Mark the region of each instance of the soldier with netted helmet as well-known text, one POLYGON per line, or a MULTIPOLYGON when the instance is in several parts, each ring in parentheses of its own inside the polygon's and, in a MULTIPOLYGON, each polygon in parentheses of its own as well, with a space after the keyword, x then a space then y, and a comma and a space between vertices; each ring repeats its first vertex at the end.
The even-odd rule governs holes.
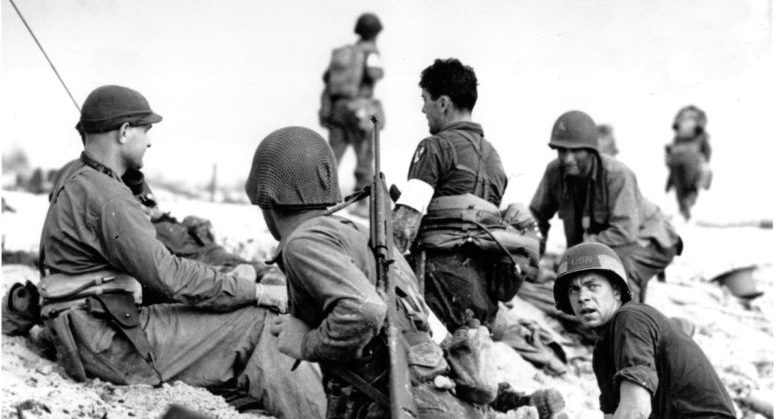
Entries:
POLYGON ((178 380, 194 386, 219 387, 260 402, 263 409, 283 418, 323 417, 326 398, 318 384, 319 371, 309 363, 291 372, 292 361, 276 352, 276 340, 269 332, 271 320, 287 308, 287 293, 284 285, 264 285, 255 282, 257 275, 252 265, 242 265, 227 273, 215 267, 173 255, 159 239, 146 212, 121 177, 143 167, 143 157, 151 145, 149 130, 163 118, 152 111, 144 95, 125 86, 107 85, 90 92, 81 109, 81 117, 76 127, 85 143, 80 159, 68 165, 55 184, 41 236, 41 316, 57 351, 57 360, 74 379, 98 378, 117 384, 158 384, 178 380), (165 297, 165 304, 145 304, 145 289, 165 297))
MULTIPOLYGON (((384 333, 387 305, 377 290, 375 257, 369 244, 369 232, 367 227, 333 213, 341 200, 335 157, 323 138, 312 130, 301 127, 288 127, 271 132, 257 147, 246 184, 246 192, 252 204, 259 206, 269 231, 280 243, 274 260, 287 275, 290 303, 290 315, 278 321, 273 333, 279 334, 279 350, 296 359, 318 362, 323 372, 323 384, 328 400, 328 418, 388 418, 389 370, 388 344, 384 333)), ((488 400, 477 401, 483 394, 471 394, 453 377, 442 348, 431 336, 429 310, 420 294, 414 273, 399 251, 393 247, 389 275, 393 275, 396 286, 399 329, 408 349, 408 369, 409 383, 419 418, 480 418, 488 416, 488 400)), ((548 407, 545 395, 524 396, 507 387, 499 392, 501 404, 493 407, 506 411, 530 404, 539 405, 545 419, 560 410, 560 405, 548 407)), ((491 396, 498 400, 495 387, 491 396)))
POLYGON ((695 106, 690 105, 684 107, 675 115, 672 127, 674 131, 673 141, 665 146, 665 161, 669 171, 666 187, 667 192, 674 188, 680 214, 688 221, 691 216, 691 209, 695 203, 701 189, 709 189, 712 179, 712 171, 709 165, 711 150, 709 135, 706 130, 707 120, 706 112, 695 106))
MULTIPOLYGON (((355 181, 354 190, 359 191, 370 183, 372 171, 371 165, 373 156, 371 137, 372 125, 369 119, 371 115, 377 115, 382 129, 385 119, 381 101, 373 97, 376 83, 385 76, 377 44, 377 39, 384 26, 376 14, 368 12, 360 15, 354 27, 354 33, 359 36, 357 42, 336 48, 332 51, 330 63, 323 75, 325 85, 321 95, 321 106, 319 112, 320 124, 329 130, 329 143, 339 164, 348 147, 352 146, 356 156, 355 181)), ((363 200, 352 206, 350 210, 358 216, 368 217, 368 204, 363 200)))
POLYGON ((558 157, 548 164, 531 202, 530 208, 538 222, 546 241, 550 226, 550 220, 557 212, 562 220, 568 248, 583 242, 597 242, 607 245, 618 254, 626 267, 628 282, 634 300, 643 302, 648 281, 655 275, 661 274, 674 258, 682 252, 682 241, 658 206, 648 200, 642 195, 634 172, 622 162, 599 152, 597 139, 598 135, 596 124, 586 113, 574 110, 562 114, 553 125, 549 147, 557 151, 558 157))
POLYGON ((554 298, 558 309, 579 319, 584 326, 595 331, 599 337, 593 352, 593 367, 601 393, 599 399, 600 407, 606 417, 617 419, 634 418, 684 418, 700 417, 729 419, 736 417, 733 404, 718 375, 702 350, 680 326, 649 305, 633 302, 625 269, 617 253, 605 245, 598 243, 582 243, 568 249, 562 256, 554 286, 554 298))

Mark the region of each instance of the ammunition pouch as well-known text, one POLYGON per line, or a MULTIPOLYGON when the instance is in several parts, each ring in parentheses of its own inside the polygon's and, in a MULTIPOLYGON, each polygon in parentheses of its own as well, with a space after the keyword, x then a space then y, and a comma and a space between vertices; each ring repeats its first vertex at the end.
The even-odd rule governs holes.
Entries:
POLYGON ((496 257, 496 268, 487 285, 491 297, 503 302, 512 299, 526 277, 535 277, 539 259, 540 241, 535 230, 528 231, 516 228, 512 220, 506 220, 500 210, 490 202, 471 194, 439 197, 432 200, 418 235, 418 246, 427 251, 448 251, 458 249, 474 249, 488 256, 492 255, 496 257))
POLYGON ((81 360, 78 347, 73 336, 70 320, 70 310, 83 309, 94 316, 107 319, 132 345, 145 360, 154 368, 154 358, 151 345, 140 325, 139 311, 137 305, 142 299, 140 282, 129 276, 109 271, 99 271, 93 273, 78 275, 55 274, 44 277, 39 286, 42 302, 41 315, 47 328, 52 331, 58 359, 65 368, 67 373, 77 381, 85 381, 86 375, 81 360))
POLYGON ((433 198, 423 219, 419 235, 419 243, 425 250, 449 250, 470 245, 490 253, 503 253, 507 251, 513 254, 522 254, 532 259, 538 260, 539 248, 539 240, 535 237, 530 237, 510 224, 510 220, 504 220, 502 213, 495 205, 472 194, 433 198))
POLYGON ((67 311, 55 317, 45 320, 44 324, 50 332, 51 338, 56 350, 58 363, 63 366, 67 374, 77 382, 84 382, 86 379, 86 373, 80 357, 78 348, 74 338, 71 327, 70 316, 67 311))

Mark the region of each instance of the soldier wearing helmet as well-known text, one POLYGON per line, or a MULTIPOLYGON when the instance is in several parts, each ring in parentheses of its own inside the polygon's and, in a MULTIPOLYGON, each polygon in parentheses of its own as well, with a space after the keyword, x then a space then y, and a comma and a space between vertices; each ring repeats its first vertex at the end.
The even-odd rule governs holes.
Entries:
MULTIPOLYGON (((359 38, 356 43, 337 48, 332 51, 330 63, 323 76, 325 86, 321 95, 321 106, 319 112, 320 124, 329 130, 329 143, 339 164, 347 149, 352 146, 356 156, 355 181, 354 190, 359 191, 370 183, 373 152, 371 138, 372 125, 369 119, 370 115, 377 115, 380 122, 384 124, 384 113, 381 101, 374 97, 374 89, 378 81, 384 77, 384 71, 377 46, 377 38, 383 27, 379 17, 373 13, 365 13, 359 16, 353 31, 359 38)), ((368 208, 364 199, 351 208, 356 215, 367 217, 368 208)))
POLYGON ((634 172, 623 163, 598 151, 596 123, 585 113, 580 111, 569 111, 560 116, 553 125, 549 146, 557 151, 558 157, 549 163, 529 207, 539 223, 543 235, 546 240, 550 225, 549 221, 557 212, 562 219, 568 247, 584 242, 599 242, 612 248, 620 257, 626 268, 628 283, 635 301, 643 301, 647 284, 652 276, 661 273, 682 250, 682 241, 657 206, 642 196, 634 172))
MULTIPOLYGON (((364 226, 334 214, 334 205, 340 201, 336 159, 324 139, 312 130, 301 127, 287 127, 272 132, 261 141, 256 150, 245 188, 251 203, 260 207, 268 229, 280 243, 274 260, 286 274, 290 298, 290 315, 278 321, 272 332, 279 336, 279 350, 291 357, 319 363, 323 373, 323 384, 328 399, 327 418, 369 418, 391 417, 385 400, 388 394, 388 344, 382 331, 386 314, 386 303, 376 290, 376 272, 374 255, 369 245, 369 230, 364 226)), ((452 392, 434 385, 450 374, 440 348, 430 337, 428 308, 420 294, 414 273, 399 251, 393 247, 390 274, 395 277, 399 304, 399 328, 409 346, 409 383, 420 418, 486 418, 487 407, 484 402, 469 398, 468 392, 452 392)), ((507 387, 500 390, 502 412, 528 404, 550 405, 545 397, 524 397, 507 387)), ((547 408, 550 415, 562 407, 547 408)))
POLYGON ((555 304, 561 311, 576 316, 584 326, 597 332, 599 338, 594 348, 593 367, 601 393, 599 400, 601 409, 608 418, 679 418, 684 417, 735 418, 735 412, 729 395, 703 351, 680 326, 649 305, 632 302, 625 269, 617 253, 601 243, 582 243, 568 249, 562 256, 554 286, 555 304))
POLYGON ((672 143, 665 146, 665 158, 669 173, 666 185, 666 191, 674 189, 680 213, 686 220, 690 219, 692 207, 695 203, 701 189, 709 189, 712 178, 712 172, 709 165, 711 154, 709 135, 706 131, 707 117, 705 112, 693 105, 684 107, 676 114, 672 127, 675 134, 672 143))
POLYGON ((75 380, 95 377, 117 384, 142 384, 157 385, 177 379, 194 386, 237 385, 231 388, 259 400, 265 410, 282 417, 323 417, 325 397, 317 383, 319 374, 310 363, 291 373, 291 361, 277 353, 275 341, 262 331, 276 315, 273 310, 287 310, 287 295, 285 286, 255 284, 256 273, 250 265, 241 265, 231 272, 222 272, 215 267, 173 255, 156 236, 156 230, 122 177, 142 167, 144 154, 151 144, 148 130, 162 119, 139 92, 125 87, 112 85, 96 88, 84 102, 77 128, 85 144, 80 159, 67 165, 55 185, 41 236, 42 279, 39 285, 43 299, 41 315, 54 341, 58 360, 75 380), (143 305, 149 291, 165 297, 165 304, 143 305))

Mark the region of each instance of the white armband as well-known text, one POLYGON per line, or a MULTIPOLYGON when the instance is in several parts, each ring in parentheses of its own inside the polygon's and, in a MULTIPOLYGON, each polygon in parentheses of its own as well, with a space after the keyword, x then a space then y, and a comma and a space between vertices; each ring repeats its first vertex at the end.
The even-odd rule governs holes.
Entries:
POLYGON ((373 52, 368 55, 368 56, 366 60, 366 65, 367 67, 376 68, 382 68, 382 63, 380 58, 378 54, 373 52))
POLYGON ((409 179, 404 186, 400 188, 401 192, 401 195, 396 203, 396 205, 402 204, 414 209, 424 215, 434 193, 434 188, 424 181, 417 179, 409 179))

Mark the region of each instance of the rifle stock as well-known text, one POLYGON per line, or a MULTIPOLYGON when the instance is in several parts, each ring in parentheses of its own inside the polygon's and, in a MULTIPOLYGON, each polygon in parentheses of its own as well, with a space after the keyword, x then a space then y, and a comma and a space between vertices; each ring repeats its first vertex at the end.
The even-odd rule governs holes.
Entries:
POLYGON ((380 169, 380 154, 378 124, 376 116, 370 116, 373 126, 374 172, 370 194, 370 244, 376 260, 377 288, 386 301, 387 313, 384 328, 388 344, 390 371, 390 404, 391 418, 396 419, 417 417, 417 410, 411 391, 411 382, 409 374, 407 358, 407 345, 398 328, 398 314, 394 279, 389 273, 389 267, 393 260, 392 224, 389 216, 391 202, 384 176, 380 169))

